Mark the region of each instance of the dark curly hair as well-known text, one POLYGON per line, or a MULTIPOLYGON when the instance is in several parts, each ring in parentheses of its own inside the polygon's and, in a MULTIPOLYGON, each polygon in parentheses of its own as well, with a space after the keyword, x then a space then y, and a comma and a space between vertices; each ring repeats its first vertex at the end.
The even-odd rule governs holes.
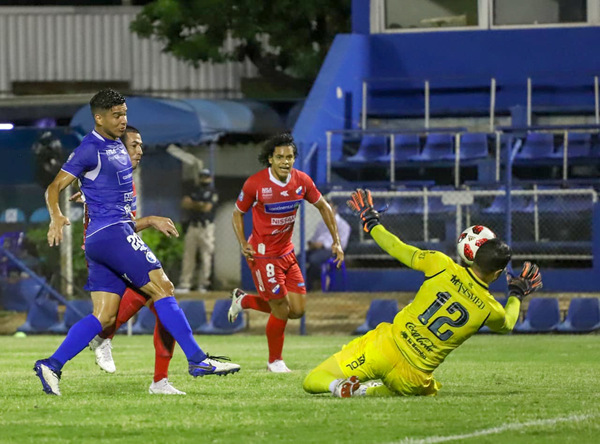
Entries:
POLYGON ((298 152, 296 145, 293 138, 291 134, 287 132, 273 136, 265 142, 261 151, 258 157, 260 163, 267 167, 270 165, 268 159, 273 156, 274 151, 276 147, 283 146, 291 146, 293 150, 294 157, 297 158, 298 152))
POLYGON ((121 105, 125 103, 125 97, 118 92, 110 88, 106 88, 101 90, 92 97, 90 104, 92 115, 105 112, 115 106, 121 105))

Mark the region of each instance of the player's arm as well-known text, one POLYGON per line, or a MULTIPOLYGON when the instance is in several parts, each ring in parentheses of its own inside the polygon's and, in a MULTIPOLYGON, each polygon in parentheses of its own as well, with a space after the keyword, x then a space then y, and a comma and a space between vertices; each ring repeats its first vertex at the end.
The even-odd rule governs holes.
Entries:
POLYGON ((47 188, 45 194, 46 205, 51 219, 47 236, 49 246, 59 245, 63 237, 62 230, 65 225, 70 225, 70 222, 68 218, 62 214, 59 203, 60 193, 74 181, 76 177, 69 173, 63 170, 61 170, 52 182, 47 188))
POLYGON ((253 248, 247 241, 244 234, 244 219, 243 221, 244 214, 236 207, 233 212, 232 219, 233 230, 240 245, 241 251, 244 256, 249 260, 253 260, 254 252, 253 248))
POLYGON ((379 214, 373 207, 373 203, 371 194, 369 190, 358 189, 357 191, 352 193, 351 198, 346 204, 361 218, 363 225, 363 230, 371 235, 379 246, 390 255, 405 265, 412 268, 412 262, 414 255, 422 250, 402 242, 399 238, 388 231, 381 224, 379 218, 379 214))
POLYGON ((135 220, 135 231, 139 232, 147 228, 151 227, 164 234, 168 237, 174 236, 175 237, 179 237, 179 233, 175 225, 171 219, 166 217, 154 216, 147 216, 135 220))
POLYGON ((538 266, 529 262, 525 262, 520 274, 517 277, 507 273, 507 280, 509 292, 509 297, 505 309, 505 318, 495 322, 491 321, 488 325, 490 329, 499 333, 508 333, 514 328, 519 316, 522 300, 530 294, 543 288, 542 280, 542 276, 538 266))
POLYGON ((339 234, 334 212, 328 202, 325 199, 321 198, 313 205, 319 210, 320 214, 332 237, 333 243, 331 247, 333 255, 335 256, 335 263, 339 269, 344 259, 344 253, 342 248, 339 234))

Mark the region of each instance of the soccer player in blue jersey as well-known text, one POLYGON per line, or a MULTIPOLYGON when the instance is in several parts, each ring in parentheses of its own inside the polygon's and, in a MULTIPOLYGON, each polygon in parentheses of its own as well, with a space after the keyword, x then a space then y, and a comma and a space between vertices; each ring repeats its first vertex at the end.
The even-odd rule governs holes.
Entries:
POLYGON ((60 395, 59 383, 63 366, 86 347, 91 340, 105 328, 114 324, 121 297, 129 285, 151 297, 161 322, 180 345, 188 360, 191 376, 224 375, 239 371, 239 365, 222 361, 203 352, 194 339, 188 321, 173 296, 174 286, 164 272, 160 262, 137 234, 132 216, 133 180, 131 160, 120 138, 124 134, 127 124, 127 108, 124 96, 111 89, 104 89, 98 93, 89 101, 96 128, 84 138, 46 190, 46 202, 51 218, 47 238, 51 247, 62 242, 62 228, 71 222, 62 214, 59 204, 59 193, 77 178, 87 204, 90 222, 86 232, 85 251, 89 274, 85 289, 90 291, 94 307, 93 314, 86 316, 71 328, 63 342, 49 358, 36 361, 34 370, 47 394, 60 395))

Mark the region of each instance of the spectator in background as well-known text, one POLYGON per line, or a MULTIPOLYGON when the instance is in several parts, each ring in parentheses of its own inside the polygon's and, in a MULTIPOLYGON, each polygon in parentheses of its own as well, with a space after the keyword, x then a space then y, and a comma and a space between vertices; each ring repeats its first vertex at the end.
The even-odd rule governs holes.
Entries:
POLYGON ((185 231, 184 246, 180 284, 176 291, 182 293, 189 292, 192 287, 192 279, 196 273, 198 276, 198 291, 202 293, 206 292, 211 283, 210 279, 212 270, 212 263, 215 246, 215 231, 214 218, 216 205, 218 201, 218 196, 212 184, 211 172, 207 169, 201 169, 192 182, 184 186, 184 195, 181 205, 184 211, 184 227, 185 231), (197 254, 200 254, 200 273, 197 272, 197 254))
MULTIPOLYGON (((308 242, 308 250, 306 259, 307 263, 307 278, 308 290, 320 287, 321 265, 332 257, 332 248, 333 240, 329 231, 323 220, 320 220, 316 227, 313 235, 308 242)), ((346 250, 351 230, 350 225, 337 212, 337 206, 332 203, 329 203, 335 215, 335 220, 337 224, 342 249, 346 250)))

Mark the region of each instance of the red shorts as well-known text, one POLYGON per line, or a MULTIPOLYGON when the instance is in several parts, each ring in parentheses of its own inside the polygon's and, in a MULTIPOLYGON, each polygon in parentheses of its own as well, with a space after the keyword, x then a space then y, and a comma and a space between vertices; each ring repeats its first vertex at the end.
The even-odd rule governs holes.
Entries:
POLYGON ((266 300, 271 300, 280 299, 286 296, 289 292, 301 294, 306 294, 306 289, 303 277, 294 252, 292 252, 284 256, 267 258, 255 257, 253 261, 247 261, 251 271, 254 283, 259 295, 266 300))

